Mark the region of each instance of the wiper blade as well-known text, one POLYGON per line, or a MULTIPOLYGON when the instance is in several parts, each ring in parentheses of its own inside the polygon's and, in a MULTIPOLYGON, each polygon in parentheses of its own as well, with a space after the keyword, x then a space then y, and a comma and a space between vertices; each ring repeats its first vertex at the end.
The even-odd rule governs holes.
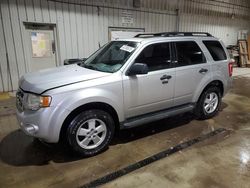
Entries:
POLYGON ((91 65, 83 64, 83 67, 94 70, 97 70, 95 66, 91 65))

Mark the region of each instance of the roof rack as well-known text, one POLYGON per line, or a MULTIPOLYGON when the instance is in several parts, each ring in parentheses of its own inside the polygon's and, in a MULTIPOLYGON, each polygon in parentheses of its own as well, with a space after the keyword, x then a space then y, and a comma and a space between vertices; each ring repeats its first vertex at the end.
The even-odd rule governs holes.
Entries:
POLYGON ((145 33, 137 34, 135 37, 147 38, 152 37, 173 37, 190 36, 206 36, 208 37, 213 36, 209 33, 205 32, 163 32, 161 33, 145 33))

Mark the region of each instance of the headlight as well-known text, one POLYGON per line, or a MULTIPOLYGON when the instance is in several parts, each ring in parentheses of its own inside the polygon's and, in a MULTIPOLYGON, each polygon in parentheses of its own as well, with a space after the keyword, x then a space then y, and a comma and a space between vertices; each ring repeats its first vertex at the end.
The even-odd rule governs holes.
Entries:
POLYGON ((49 107, 51 102, 51 99, 53 99, 49 96, 41 96, 33 94, 28 94, 27 99, 27 106, 26 104, 27 109, 33 110, 37 110, 43 107, 49 107))

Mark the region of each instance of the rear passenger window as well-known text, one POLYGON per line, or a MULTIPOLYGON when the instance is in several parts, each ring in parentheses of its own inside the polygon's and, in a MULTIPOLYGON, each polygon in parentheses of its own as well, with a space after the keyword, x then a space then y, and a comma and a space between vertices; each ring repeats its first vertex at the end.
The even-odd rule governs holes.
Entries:
POLYGON ((184 41, 182 42, 175 42, 176 46, 177 56, 177 62, 178 60, 177 66, 185 66, 199 64, 207 62, 202 51, 199 46, 198 46, 196 42, 192 41, 184 41))
POLYGON ((218 41, 203 41, 204 44, 207 48, 213 58, 214 61, 217 61, 226 60, 227 58, 226 54, 220 42, 218 41))
POLYGON ((135 62, 136 63, 144 63, 148 65, 149 71, 154 71, 169 68, 171 67, 171 62, 170 47, 170 43, 156 43, 158 44, 153 44, 148 46, 144 49, 143 50, 136 59, 135 62))

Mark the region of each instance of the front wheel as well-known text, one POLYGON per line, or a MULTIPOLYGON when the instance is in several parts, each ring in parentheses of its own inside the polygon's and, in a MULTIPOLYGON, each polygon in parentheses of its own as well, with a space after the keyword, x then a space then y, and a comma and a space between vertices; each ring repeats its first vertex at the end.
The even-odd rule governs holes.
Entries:
POLYGON ((218 113, 221 102, 221 92, 219 88, 217 87, 210 87, 204 92, 202 94, 196 106, 195 112, 196 116, 200 119, 208 119, 213 117, 218 113))
POLYGON ((114 133, 114 122, 111 116, 107 113, 101 110, 89 110, 81 113, 74 118, 71 122, 67 130, 67 139, 70 146, 77 152, 84 156, 92 156, 97 154, 106 149, 113 137, 114 133))

